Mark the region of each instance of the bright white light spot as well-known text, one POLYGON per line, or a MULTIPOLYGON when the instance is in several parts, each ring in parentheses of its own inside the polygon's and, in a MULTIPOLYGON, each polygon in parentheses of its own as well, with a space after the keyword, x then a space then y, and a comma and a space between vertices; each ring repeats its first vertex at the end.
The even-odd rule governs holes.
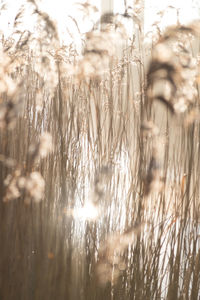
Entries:
POLYGON ((98 210, 96 206, 93 203, 89 202, 82 206, 84 207, 74 209, 73 212, 73 217, 76 219, 80 219, 84 221, 89 220, 95 220, 98 216, 98 210))

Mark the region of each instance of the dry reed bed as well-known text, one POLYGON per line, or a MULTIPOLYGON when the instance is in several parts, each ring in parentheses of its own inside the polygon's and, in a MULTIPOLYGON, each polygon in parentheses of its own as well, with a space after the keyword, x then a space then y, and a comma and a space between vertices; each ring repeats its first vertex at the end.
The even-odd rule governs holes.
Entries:
POLYGON ((42 25, 39 37, 23 31, 18 40, 6 40, 2 37, 0 130, 0 179, 1 185, 0 220, 0 237, 3 242, 0 254, 0 299, 7 299, 115 299, 199 299, 200 262, 199 231, 199 87, 199 59, 192 52, 191 43, 198 40, 200 29, 198 21, 186 26, 180 25, 170 28, 160 36, 153 47, 152 58, 147 69, 144 63, 141 26, 120 57, 115 54, 117 42, 124 34, 123 20, 132 18, 139 23, 135 15, 107 15, 102 21, 101 30, 93 30, 86 35, 83 55, 80 59, 73 45, 60 48, 55 26, 49 17, 41 11, 34 1, 30 1, 42 25), (78 214, 84 207, 99 214, 91 221, 81 219, 82 215, 78 214))

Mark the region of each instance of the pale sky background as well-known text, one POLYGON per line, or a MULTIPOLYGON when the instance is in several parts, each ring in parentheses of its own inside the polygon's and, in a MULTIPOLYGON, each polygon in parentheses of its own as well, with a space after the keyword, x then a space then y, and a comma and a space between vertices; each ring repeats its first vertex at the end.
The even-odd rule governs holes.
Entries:
MULTIPOLYGON (((196 0, 145 0, 145 11, 144 18, 145 22, 144 27, 146 33, 152 29, 152 24, 156 22, 160 22, 161 27, 176 23, 177 19, 177 11, 173 8, 167 8, 169 5, 179 9, 179 18, 182 23, 187 23, 194 19, 200 18, 200 1, 196 0), (157 14, 165 10, 164 15, 157 14)), ((74 17, 78 20, 81 30, 84 32, 89 31, 92 25, 89 19, 82 20, 82 15, 75 3, 79 2, 80 3, 86 2, 82 0, 41 0, 39 1, 41 9, 45 10, 59 23, 59 30, 63 37, 67 35, 65 29, 68 25, 69 30, 76 32, 75 24, 69 19, 68 14, 74 17)), ((7 6, 6 12, 2 12, 0 16, 0 29, 5 35, 9 35, 12 31, 12 25, 17 11, 22 4, 26 2, 25 0, 4 0, 7 6)), ((124 0, 114 0, 114 12, 124 12, 124 0)), ((32 30, 33 26, 30 16, 25 21, 26 29, 32 30)), ((97 6, 98 10, 101 7, 100 0, 90 0, 89 2, 97 6)), ((98 14, 92 17, 97 20, 98 18, 98 14)), ((127 0, 128 4, 130 4, 134 1, 127 0)), ((27 3, 26 5, 26 9, 28 12, 27 3)), ((0 4, 4 1, 0 0, 0 4)))

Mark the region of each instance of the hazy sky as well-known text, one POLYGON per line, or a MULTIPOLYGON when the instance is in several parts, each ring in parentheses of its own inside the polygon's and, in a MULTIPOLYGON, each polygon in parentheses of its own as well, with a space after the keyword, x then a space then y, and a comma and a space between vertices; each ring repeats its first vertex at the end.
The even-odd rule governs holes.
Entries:
MULTIPOLYGON (((186 23, 191 21, 191 18, 197 19, 200 15, 199 10, 200 5, 198 0, 195 1, 193 0, 145 0, 145 32, 151 30, 152 23, 162 21, 160 25, 164 26, 168 25, 172 23, 176 23, 177 17, 177 13, 175 9, 171 8, 166 8, 170 5, 177 8, 180 8, 180 21, 186 23), (161 16, 157 12, 166 10, 165 14, 161 16)), ((37 1, 40 5, 41 9, 46 10, 53 18, 57 20, 59 27, 60 32, 64 32, 67 25, 68 25, 72 31, 74 24, 70 23, 69 18, 66 16, 71 15, 78 19, 80 23, 80 27, 82 31, 86 31, 90 29, 91 23, 86 19, 82 20, 80 11, 78 10, 78 6, 73 4, 77 2, 86 2, 82 0, 41 0, 37 1)), ((17 11, 22 3, 27 2, 24 0, 3 0, 7 5, 7 13, 2 12, 0 16, 0 28, 5 34, 9 34, 12 30, 12 24, 17 11)), ((114 0, 114 8, 115 12, 119 12, 124 10, 124 0, 114 0)), ((29 16, 25 21, 26 27, 31 30, 32 22, 29 16)), ((100 9, 100 0, 90 0, 89 2, 94 4, 100 9)), ((134 1, 128 1, 128 4, 132 3, 134 1)), ((2 0, 0 0, 1 4, 2 0)))
POLYGON ((200 1, 198 0, 145 0, 145 31, 148 31, 151 27, 152 24, 157 21, 160 22, 161 20, 161 26, 166 26, 171 24, 175 24, 177 20, 177 9, 179 9, 179 21, 182 23, 188 23, 192 21, 192 19, 196 19, 200 18, 200 1), (166 12, 162 15, 163 10, 164 11, 166 12), (157 13, 161 12, 161 14, 157 13))

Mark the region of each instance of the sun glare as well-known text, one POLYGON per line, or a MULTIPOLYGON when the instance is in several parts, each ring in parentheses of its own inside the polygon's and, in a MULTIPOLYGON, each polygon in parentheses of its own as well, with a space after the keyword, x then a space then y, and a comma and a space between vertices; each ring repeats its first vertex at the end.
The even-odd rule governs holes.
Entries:
POLYGON ((98 216, 99 213, 97 208, 93 203, 89 202, 87 202, 83 207, 77 208, 73 210, 73 217, 78 220, 86 221, 86 220, 90 221, 95 220, 98 216))

